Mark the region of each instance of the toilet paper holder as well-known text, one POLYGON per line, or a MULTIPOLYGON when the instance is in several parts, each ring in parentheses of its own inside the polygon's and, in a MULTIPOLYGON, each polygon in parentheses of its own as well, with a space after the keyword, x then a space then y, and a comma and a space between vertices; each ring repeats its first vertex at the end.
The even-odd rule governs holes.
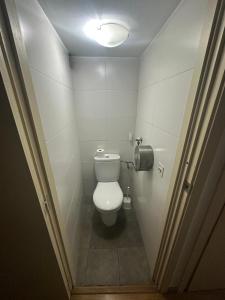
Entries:
POLYGON ((138 144, 135 148, 134 155, 134 162, 135 170, 138 171, 148 171, 152 169, 153 168, 154 160, 154 155, 153 148, 149 145, 142 145, 138 144))

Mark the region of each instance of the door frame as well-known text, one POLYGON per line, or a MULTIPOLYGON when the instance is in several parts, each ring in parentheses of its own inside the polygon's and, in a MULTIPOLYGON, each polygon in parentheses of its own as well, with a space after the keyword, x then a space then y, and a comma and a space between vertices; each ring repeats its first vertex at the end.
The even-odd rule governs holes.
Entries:
POLYGON ((23 42, 14 0, 5 0, 0 3, 0 60, 1 72, 9 99, 12 112, 17 127, 21 142, 27 161, 31 176, 35 186, 37 194, 52 244, 62 276, 69 298, 73 287, 72 277, 70 268, 68 251, 66 247, 66 241, 64 229, 59 210, 56 188, 44 139, 44 137, 35 97, 26 51, 23 42))
MULTIPOLYGON (((200 235, 200 224, 202 225, 206 219, 207 211, 212 210, 211 215, 214 215, 213 223, 215 224, 219 212, 214 209, 212 204, 210 208, 209 205, 214 199, 209 197, 203 205, 206 214, 202 214, 198 211, 199 199, 204 188, 204 184, 212 164, 213 156, 216 151, 225 126, 224 117, 224 71, 224 13, 225 1, 209 1, 209 10, 207 19, 203 29, 202 39, 199 54, 199 61, 195 70, 193 78, 185 117, 181 134, 172 178, 168 195, 168 199, 170 199, 170 205, 154 273, 153 278, 156 284, 161 292, 167 292, 171 286, 171 278, 173 278, 175 270, 182 255, 182 249, 185 242, 189 227, 194 216, 198 218, 199 224, 195 224, 189 242, 193 246, 188 249, 184 249, 185 254, 182 263, 182 268, 176 289, 181 292, 186 289, 193 273, 199 257, 192 260, 192 265, 189 260, 192 255, 194 250, 194 246, 200 235)), ((198 250, 198 253, 202 253, 203 243, 198 250)), ((210 236, 210 231, 207 231, 206 236, 210 236)))
MULTIPOLYGON (((216 84, 219 80, 215 74, 219 67, 218 61, 221 54, 220 44, 221 10, 224 6, 224 0, 209 0, 209 12, 203 32, 199 53, 199 59, 195 70, 183 127, 178 149, 168 196, 170 200, 170 206, 153 277, 160 291, 164 292, 168 291, 173 271, 176 266, 176 257, 182 247, 183 237, 191 220, 190 214, 196 210, 196 198, 201 190, 203 182, 197 182, 201 175, 206 174, 210 167, 210 163, 206 164, 205 168, 201 168, 204 160, 209 158, 218 145, 217 141, 211 145, 208 155, 203 151, 207 146, 213 127, 214 121, 218 119, 218 110, 221 100, 214 95, 219 88, 216 84), (190 187, 187 191, 184 187, 186 180, 190 187), (193 192, 198 186, 198 193, 193 192), (211 131, 205 131, 210 127, 211 131), (207 91, 211 92, 210 96, 207 91)), ((36 102, 25 48, 23 43, 14 0, 5 0, 0 4, 6 26, 4 34, 1 34, 4 46, 4 54, 0 53, 5 65, 4 71, 6 80, 11 82, 9 89, 12 101, 11 106, 31 173, 39 195, 39 199, 60 268, 68 293, 72 291, 72 278, 69 264, 63 224, 60 218, 56 189, 44 140, 41 123, 36 102)), ((180 286, 181 291, 185 289, 186 285, 180 286)), ((191 272, 187 272, 188 279, 191 272)))

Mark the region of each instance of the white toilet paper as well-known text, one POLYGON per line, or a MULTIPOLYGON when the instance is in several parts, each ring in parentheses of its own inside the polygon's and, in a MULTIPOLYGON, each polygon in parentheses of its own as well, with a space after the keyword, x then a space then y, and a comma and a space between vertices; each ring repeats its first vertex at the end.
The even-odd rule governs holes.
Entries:
POLYGON ((96 156, 101 157, 105 156, 104 155, 104 149, 103 148, 99 148, 98 150, 97 148, 96 155, 96 156))

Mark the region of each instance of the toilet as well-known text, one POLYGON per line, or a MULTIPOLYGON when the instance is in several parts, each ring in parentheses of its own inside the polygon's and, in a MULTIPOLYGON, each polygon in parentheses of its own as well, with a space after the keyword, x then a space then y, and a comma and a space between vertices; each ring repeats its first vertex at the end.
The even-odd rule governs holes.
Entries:
POLYGON ((123 199, 123 195, 122 191, 118 182, 120 170, 120 156, 117 154, 105 154, 101 157, 97 156, 94 157, 95 163, 95 172, 97 180, 97 185, 94 192, 93 197, 93 201, 96 208, 99 212, 101 216, 103 223, 107 226, 113 226, 116 222, 117 218, 117 214, 122 204, 123 199))

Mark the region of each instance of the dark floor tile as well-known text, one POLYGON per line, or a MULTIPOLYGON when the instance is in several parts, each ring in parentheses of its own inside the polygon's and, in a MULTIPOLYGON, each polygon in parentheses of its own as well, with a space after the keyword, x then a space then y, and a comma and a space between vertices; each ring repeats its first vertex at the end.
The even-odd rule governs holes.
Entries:
POLYGON ((84 204, 89 205, 91 205, 93 202, 93 195, 85 195, 82 200, 84 204))
POLYGON ((80 235, 79 247, 82 248, 89 248, 90 246, 91 237, 92 229, 92 218, 94 210, 94 208, 92 205, 88 205, 84 204, 82 207, 81 212, 81 219, 80 230, 79 237, 80 235))
POLYGON ((128 248, 124 248, 118 249, 119 269, 119 276, 120 284, 134 284, 149 283, 150 281, 150 274, 146 255, 145 251, 143 247, 130 247, 128 248))
POLYGON ((119 248, 143 246, 143 243, 139 227, 134 213, 132 212, 125 211, 121 209, 118 215, 117 221, 115 225, 111 227, 105 226, 101 220, 100 215, 96 210, 93 216, 93 224, 92 235, 90 244, 91 248, 119 248))
POLYGON ((76 280, 77 286, 81 286, 85 285, 86 281, 87 262, 88 256, 88 250, 90 249, 84 248, 83 249, 79 249, 78 257, 77 268, 77 275, 76 280))
POLYGON ((121 235, 125 229, 126 225, 124 220, 118 219, 116 224, 113 226, 109 227, 105 226, 100 217, 100 214, 96 211, 93 218, 92 233, 91 242, 90 244, 91 248, 100 248, 98 249, 107 248, 116 248, 121 235))
POLYGON ((119 214, 120 215, 124 218, 129 222, 137 222, 136 214, 135 213, 134 209, 120 209, 119 214))
POLYGON ((79 245, 80 243, 80 248, 88 248, 90 247, 91 235, 91 224, 82 224, 80 231, 80 240, 79 245))
POLYGON ((99 212, 95 209, 93 204, 87 204, 83 203, 81 216, 80 247, 81 247, 78 260, 77 277, 77 285, 83 286, 86 285, 115 285, 119 284, 119 274, 121 275, 120 284, 145 283, 148 278, 146 274, 146 259, 139 227, 134 210, 125 210, 121 209, 118 214, 117 222, 114 226, 110 227, 105 226, 102 221, 99 212), (119 250, 120 258, 120 267, 118 263, 118 252, 119 250), (134 266, 134 268, 129 269, 130 266, 134 266))
POLYGON ((128 223, 125 229, 121 235, 119 240, 118 241, 118 248, 133 247, 138 247, 143 246, 143 242, 138 224, 139 223, 133 222, 132 223, 128 223))
POLYGON ((119 284, 119 275, 118 258, 117 253, 115 249, 91 249, 90 251, 89 249, 88 260, 87 270, 86 277, 86 285, 115 285, 119 284))
POLYGON ((81 211, 81 222, 88 222, 92 223, 92 217, 94 212, 94 208, 95 209, 93 204, 84 204, 86 203, 82 204, 81 211))

